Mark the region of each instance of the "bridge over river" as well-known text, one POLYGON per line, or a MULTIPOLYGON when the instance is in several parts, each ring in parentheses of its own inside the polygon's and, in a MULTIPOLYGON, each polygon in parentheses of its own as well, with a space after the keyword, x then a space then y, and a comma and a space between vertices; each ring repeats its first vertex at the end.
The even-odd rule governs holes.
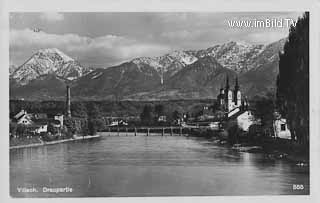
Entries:
POLYGON ((115 126, 109 127, 104 131, 107 132, 116 132, 120 134, 121 133, 127 133, 131 135, 133 132, 133 135, 144 134, 147 136, 152 135, 163 135, 161 136, 168 135, 172 135, 176 134, 181 135, 187 135, 196 129, 204 129, 219 130, 217 129, 213 129, 213 128, 209 126, 210 122, 203 122, 201 123, 197 123, 187 124, 180 126, 152 126, 148 127, 144 126, 140 127, 115 126))

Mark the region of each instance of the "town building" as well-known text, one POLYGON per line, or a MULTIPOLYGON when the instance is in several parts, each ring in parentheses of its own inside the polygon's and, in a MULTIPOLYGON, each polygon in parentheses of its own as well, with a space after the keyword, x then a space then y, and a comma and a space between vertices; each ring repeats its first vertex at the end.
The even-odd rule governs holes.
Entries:
POLYGON ((275 118, 273 122, 273 125, 274 135, 276 138, 287 139, 291 139, 291 133, 289 129, 287 124, 287 120, 286 119, 281 117, 281 115, 277 112, 275 112, 274 116, 275 118))
POLYGON ((34 126, 34 128, 33 132, 36 133, 40 134, 41 133, 46 133, 47 131, 48 124, 46 123, 36 123, 34 126))
POLYGON ((54 116, 54 120, 59 121, 59 127, 62 128, 63 127, 64 115, 62 114, 58 114, 54 116))
POLYGON ((47 114, 43 113, 27 113, 27 111, 23 110, 22 110, 16 114, 12 120, 18 124, 28 126, 30 132, 36 133, 40 133, 47 132, 49 123, 50 124, 54 126, 52 127, 58 128, 62 128, 63 126, 63 120, 64 116, 62 114, 58 114, 53 117, 55 118, 48 118, 47 114))
POLYGON ((26 112, 28 111, 22 110, 21 111, 17 113, 14 117, 14 121, 15 120, 17 124, 30 125, 34 122, 32 122, 32 117, 31 115, 26 112))
POLYGON ((164 115, 160 115, 158 118, 158 122, 166 122, 167 120, 166 116, 164 115))

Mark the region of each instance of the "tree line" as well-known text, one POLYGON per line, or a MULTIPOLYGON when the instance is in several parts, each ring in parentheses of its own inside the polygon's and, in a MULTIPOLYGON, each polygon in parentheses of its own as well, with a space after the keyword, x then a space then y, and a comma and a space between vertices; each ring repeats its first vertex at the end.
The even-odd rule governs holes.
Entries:
MULTIPOLYGON (((211 99, 205 100, 181 100, 159 101, 90 101, 71 101, 71 112, 73 117, 85 118, 89 117, 93 117, 97 114, 102 117, 127 117, 129 116, 140 117, 140 113, 144 111, 145 106, 151 106, 152 110, 151 109, 152 113, 158 114, 164 111, 168 117, 172 116, 172 112, 176 111, 180 113, 185 112, 189 112, 191 117, 195 117, 201 113, 203 106, 211 105, 215 102, 211 99), (154 106, 158 110, 153 111, 154 106)), ((23 109, 30 113, 46 113, 48 117, 52 117, 57 114, 60 113, 64 114, 66 110, 66 101, 34 101, 14 100, 10 100, 10 118, 11 118, 23 109)))

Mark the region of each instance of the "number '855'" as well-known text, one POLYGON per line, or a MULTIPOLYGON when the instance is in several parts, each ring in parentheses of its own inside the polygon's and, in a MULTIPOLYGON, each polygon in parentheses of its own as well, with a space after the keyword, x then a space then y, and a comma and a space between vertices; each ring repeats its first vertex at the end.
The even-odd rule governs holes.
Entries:
POLYGON ((297 184, 293 184, 292 186, 293 190, 303 190, 304 189, 304 185, 297 184))

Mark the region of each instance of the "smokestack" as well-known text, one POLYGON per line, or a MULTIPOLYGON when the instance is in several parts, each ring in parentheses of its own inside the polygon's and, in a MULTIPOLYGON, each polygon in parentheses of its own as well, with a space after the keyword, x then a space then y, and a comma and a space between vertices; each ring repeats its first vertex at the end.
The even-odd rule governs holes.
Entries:
POLYGON ((71 107, 70 92, 70 88, 68 84, 67 87, 67 96, 66 100, 67 98, 66 103, 67 107, 67 111, 66 114, 67 112, 67 117, 71 118, 71 107))

